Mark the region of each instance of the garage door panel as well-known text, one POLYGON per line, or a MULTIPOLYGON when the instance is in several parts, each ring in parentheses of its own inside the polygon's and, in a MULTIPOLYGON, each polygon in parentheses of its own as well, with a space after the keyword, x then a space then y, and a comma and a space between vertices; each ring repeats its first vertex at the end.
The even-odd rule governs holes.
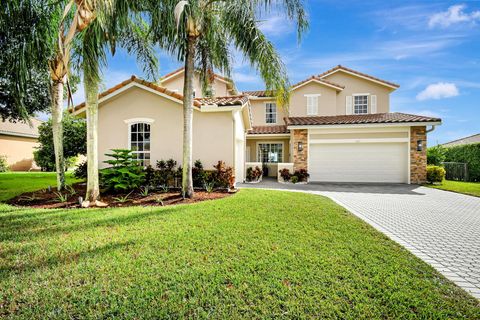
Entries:
POLYGON ((309 169, 311 176, 311 181, 357 182, 382 182, 403 183, 407 183, 407 143, 342 143, 334 144, 330 143, 328 144, 311 144, 309 151, 309 169))

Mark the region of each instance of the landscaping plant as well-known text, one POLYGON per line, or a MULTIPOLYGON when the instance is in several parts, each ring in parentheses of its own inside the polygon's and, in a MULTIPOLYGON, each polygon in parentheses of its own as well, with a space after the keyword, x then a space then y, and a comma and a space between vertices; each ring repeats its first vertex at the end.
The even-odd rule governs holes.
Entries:
POLYGON ((9 169, 7 161, 7 157, 4 155, 0 155, 0 172, 7 172, 9 169))
POLYGON ((444 180, 446 172, 444 168, 440 166, 427 166, 427 181, 430 183, 440 183, 444 180))
POLYGON ((145 173, 133 154, 131 150, 123 149, 113 149, 113 154, 107 154, 105 155, 114 158, 103 162, 112 166, 102 170, 101 173, 101 179, 102 185, 107 191, 124 192, 137 189, 143 185, 145 181, 145 173))
POLYGON ((454 162, 467 163, 468 167, 468 180, 472 182, 480 181, 480 143, 475 143, 473 144, 461 145, 445 148, 445 162, 454 162))
POLYGON ((436 145, 438 146, 431 147, 427 149, 427 164, 430 165, 440 166, 445 161, 446 155, 446 148, 440 145, 436 145))
POLYGON ((280 174, 283 179, 283 181, 287 182, 290 181, 290 180, 292 176, 289 169, 285 168, 281 170, 279 170, 279 172, 280 174))
POLYGON ((223 188, 233 188, 234 179, 233 168, 226 165, 224 161, 217 161, 219 162, 215 165, 214 166, 215 170, 216 171, 212 172, 212 177, 214 181, 216 187, 223 188))
POLYGON ((87 177, 87 161, 83 161, 83 162, 77 165, 77 166, 73 172, 73 176, 78 179, 86 179, 87 177))
POLYGON ((259 180, 262 176, 262 171, 257 165, 255 168, 251 167, 247 168, 246 173, 246 180, 249 182, 254 182, 259 181, 259 180))
POLYGON ((297 177, 299 182, 307 182, 308 180, 309 174, 306 169, 300 169, 294 172, 294 174, 292 175, 297 177))

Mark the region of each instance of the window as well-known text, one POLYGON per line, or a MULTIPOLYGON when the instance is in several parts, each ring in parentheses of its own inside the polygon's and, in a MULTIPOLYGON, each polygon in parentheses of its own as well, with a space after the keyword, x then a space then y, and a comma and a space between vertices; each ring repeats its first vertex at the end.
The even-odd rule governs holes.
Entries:
POLYGON ((355 95, 354 98, 354 114, 367 114, 368 112, 368 95, 355 95))
POLYGON ((318 96, 320 95, 305 95, 307 99, 307 115, 318 115, 318 96))
POLYGON ((258 161, 264 163, 275 163, 282 162, 283 160, 283 144, 281 143, 259 143, 257 148, 258 152, 258 161))
POLYGON ((146 123, 135 123, 130 125, 130 147, 136 157, 139 161, 142 166, 146 166, 150 165, 150 124, 146 123))
POLYGON ((277 112, 276 109, 276 104, 274 103, 266 103, 266 120, 265 120, 268 125, 268 123, 272 124, 276 123, 277 112))

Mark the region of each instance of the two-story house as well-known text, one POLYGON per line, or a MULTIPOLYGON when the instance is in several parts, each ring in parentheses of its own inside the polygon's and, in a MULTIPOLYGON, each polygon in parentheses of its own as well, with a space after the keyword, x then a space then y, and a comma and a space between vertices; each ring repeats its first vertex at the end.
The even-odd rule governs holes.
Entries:
MULTIPOLYGON (((207 168, 221 160, 234 167, 237 183, 244 180, 246 164, 252 162, 262 163, 269 168, 269 175, 276 176, 280 165, 289 163, 294 170, 307 169, 310 174, 310 181, 327 182, 362 182, 423 183, 426 177, 426 134, 441 123, 440 119, 424 116, 390 112, 390 94, 397 89, 398 85, 342 66, 338 66, 321 74, 311 77, 292 86, 290 102, 286 107, 277 106, 274 95, 265 91, 247 91, 238 93, 232 80, 215 74, 210 97, 203 97, 198 76, 194 80, 195 94, 193 129, 193 157, 202 161, 207 168)), ((182 158, 182 115, 183 69, 178 69, 162 78, 158 83, 152 83, 133 77, 101 94, 99 109, 99 153, 103 155, 113 148, 132 148, 144 165, 154 164, 156 160, 174 158, 180 163, 182 158)), ((76 115, 85 116, 84 103, 76 107, 76 115)))

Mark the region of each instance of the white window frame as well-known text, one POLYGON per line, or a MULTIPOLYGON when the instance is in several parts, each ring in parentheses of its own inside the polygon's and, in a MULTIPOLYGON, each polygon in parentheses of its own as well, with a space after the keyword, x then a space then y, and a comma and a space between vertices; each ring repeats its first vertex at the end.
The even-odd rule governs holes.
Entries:
MULTIPOLYGON (((358 93, 352 95, 352 114, 356 115, 369 114, 370 93, 358 93), (366 105, 366 112, 360 112, 362 113, 356 112, 356 105, 355 98, 357 97, 365 97, 367 98, 366 105)), ((363 106, 364 106, 364 104, 360 104, 363 106)))
MULTIPOLYGON (((146 151, 145 150, 141 151, 133 151, 132 153, 136 155, 140 153, 144 153, 142 154, 148 153, 150 157, 149 157, 147 166, 151 164, 152 156, 152 125, 154 121, 153 119, 147 118, 131 118, 133 119, 128 119, 123 121, 128 125, 128 145, 127 149, 131 150, 132 143, 131 138, 132 130, 132 126, 136 124, 148 124, 150 127, 149 134, 150 132, 150 150, 146 151)), ((142 165, 145 166, 145 156, 142 162, 142 165)), ((137 159, 138 161, 138 156, 137 159)))
POLYGON ((282 141, 274 142, 276 141, 260 141, 256 143, 256 156, 257 162, 266 163, 282 163, 285 155, 285 149, 284 142, 282 141), (263 162, 260 155, 260 146, 261 144, 276 145, 281 145, 282 150, 281 157, 280 156, 277 162, 263 162))
POLYGON ((305 96, 307 100, 306 105, 307 110, 306 114, 310 116, 314 116, 318 115, 318 97, 322 95, 320 94, 307 94, 303 95, 305 96))
POLYGON ((276 124, 277 122, 277 106, 275 102, 269 102, 265 103, 265 123, 268 124, 276 124), (268 112, 267 109, 269 105, 273 105, 274 107, 274 111, 272 112, 273 111, 268 112), (272 116, 273 122, 268 122, 268 117, 269 115, 272 116))

